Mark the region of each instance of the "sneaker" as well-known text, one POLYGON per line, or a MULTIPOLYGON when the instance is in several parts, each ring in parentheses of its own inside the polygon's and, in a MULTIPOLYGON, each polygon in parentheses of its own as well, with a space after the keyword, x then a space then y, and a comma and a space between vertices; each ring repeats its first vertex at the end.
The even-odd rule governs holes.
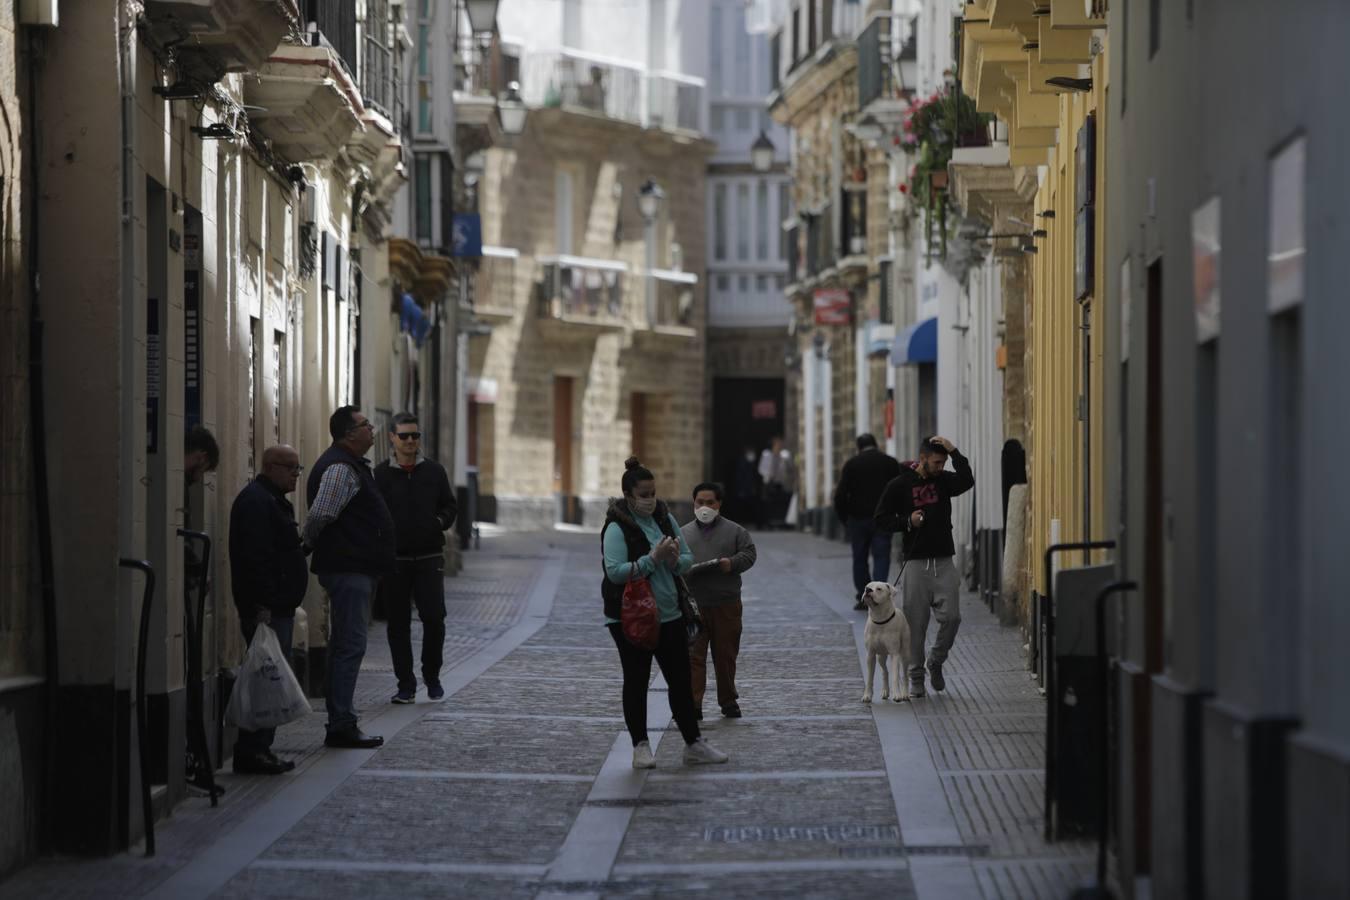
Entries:
POLYGON ((283 767, 283 771, 292 771, 295 767, 295 761, 282 759, 273 752, 269 750, 265 756, 272 762, 283 767))
POLYGON ((444 700, 445 696, 445 692, 443 686, 439 683, 427 684, 427 698, 429 702, 440 702, 444 700))
POLYGON ((925 697, 926 693, 923 679, 911 679, 910 686, 910 694, 911 698, 921 697, 925 697))
POLYGON ((945 690, 945 679, 943 675, 941 664, 930 664, 928 668, 931 683, 935 690, 940 692, 945 690))
POLYGON ((649 741, 643 741, 634 745, 632 765, 634 769, 650 769, 655 767, 655 760, 649 741))
POLYGON ((683 760, 686 765, 713 764, 727 763, 729 757, 706 742, 702 737, 685 747, 683 760))
POLYGON ((734 702, 726 706, 722 707, 721 712, 724 717, 731 718, 742 718, 742 713, 738 704, 734 702))
POLYGON ((390 701, 394 704, 415 704, 415 691, 409 690, 404 690, 400 689, 390 701))

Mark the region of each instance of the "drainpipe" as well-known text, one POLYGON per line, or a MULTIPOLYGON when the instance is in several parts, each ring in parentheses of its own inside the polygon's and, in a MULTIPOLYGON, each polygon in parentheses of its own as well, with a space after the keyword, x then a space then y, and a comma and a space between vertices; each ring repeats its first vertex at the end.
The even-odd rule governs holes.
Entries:
MULTIPOLYGON (((1083 488, 1083 513, 1082 540, 1086 542, 1092 540, 1092 507, 1091 452, 1092 448, 1090 424, 1091 396, 1091 301, 1080 302, 1082 317, 1081 330, 1082 334, 1082 377, 1083 393, 1079 400, 1079 418, 1081 422, 1083 459, 1082 466, 1083 488)), ((1084 564, 1088 564, 1089 558, 1085 551, 1084 564)))

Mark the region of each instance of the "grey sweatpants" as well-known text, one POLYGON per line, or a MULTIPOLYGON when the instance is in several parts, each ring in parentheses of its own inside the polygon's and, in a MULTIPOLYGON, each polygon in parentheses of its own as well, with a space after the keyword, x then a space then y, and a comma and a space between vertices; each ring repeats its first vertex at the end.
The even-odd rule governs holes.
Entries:
POLYGON ((959 574, 952 557, 931 559, 912 559, 906 564, 903 579, 903 610, 910 629, 910 664, 909 675, 912 681, 924 679, 925 643, 931 612, 940 626, 928 660, 932 665, 944 663, 953 644, 961 622, 959 602, 959 574))

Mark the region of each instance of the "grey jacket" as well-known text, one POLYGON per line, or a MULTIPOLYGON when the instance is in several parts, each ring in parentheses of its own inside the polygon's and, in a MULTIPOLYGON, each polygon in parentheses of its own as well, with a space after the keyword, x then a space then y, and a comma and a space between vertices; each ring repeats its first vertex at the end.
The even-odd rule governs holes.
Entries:
POLYGON ((757 557, 755 546, 748 531, 737 523, 719 516, 709 528, 702 528, 696 520, 682 526, 682 534, 693 552, 695 568, 686 578, 695 601, 700 607, 711 607, 732 602, 740 598, 742 583, 741 574, 753 566, 757 557), (699 569, 697 564, 727 557, 731 562, 731 573, 724 573, 717 565, 699 569))

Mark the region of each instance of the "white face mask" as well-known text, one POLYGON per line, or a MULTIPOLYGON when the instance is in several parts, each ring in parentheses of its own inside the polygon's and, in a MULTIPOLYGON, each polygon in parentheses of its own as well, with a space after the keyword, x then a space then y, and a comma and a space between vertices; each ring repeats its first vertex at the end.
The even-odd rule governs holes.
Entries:
POLYGON ((634 497, 629 500, 629 504, 634 513, 641 516, 651 516, 655 510, 657 502, 655 497, 645 499, 634 497))
POLYGON ((719 510, 706 506, 695 509, 694 513, 696 518, 702 525, 709 525, 719 516, 719 510))

